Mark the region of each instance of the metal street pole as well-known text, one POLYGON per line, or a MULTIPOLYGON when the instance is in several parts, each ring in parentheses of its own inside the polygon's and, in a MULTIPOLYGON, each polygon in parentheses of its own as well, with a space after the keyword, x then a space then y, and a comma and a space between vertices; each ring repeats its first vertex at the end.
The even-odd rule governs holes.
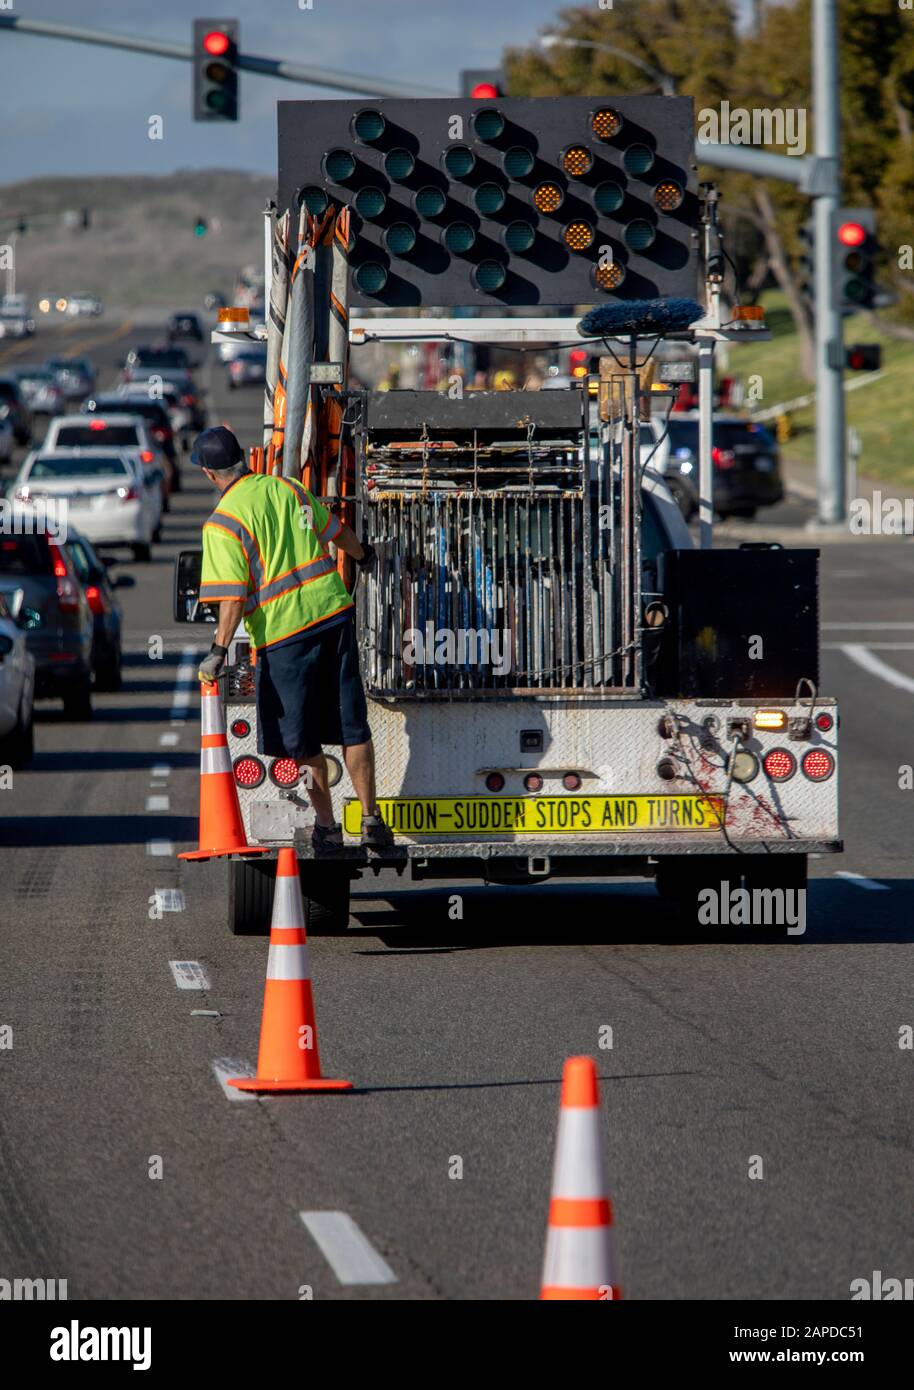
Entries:
POLYGON ((6 272, 6 294, 13 295, 16 289, 16 261, 18 238, 18 232, 14 231, 9 235, 10 257, 6 272))
MULTIPOLYGON (((817 417, 816 461, 819 523, 838 526, 846 521, 845 439, 843 381, 843 326, 840 303, 836 301, 834 286, 835 249, 832 243, 832 213, 840 206, 840 177, 833 188, 814 199, 815 253, 815 330, 817 417)), ((836 0, 812 0, 813 96, 816 157, 840 161, 840 97, 836 0)))
POLYGON ((541 46, 547 48, 559 46, 585 48, 619 57, 637 67, 648 75, 661 90, 664 96, 676 96, 674 80, 669 74, 656 70, 644 60, 636 55, 606 43, 574 38, 570 36, 543 34, 540 39, 541 46))
MULTIPOLYGON (((243 70, 290 81, 372 96, 410 97, 447 95, 437 90, 331 70, 320 67, 308 67, 270 58, 239 55, 237 65, 243 70)), ((194 55, 190 45, 163 42, 63 24, 0 15, 0 28, 42 37, 53 38, 133 51, 183 61, 192 61, 194 55)))

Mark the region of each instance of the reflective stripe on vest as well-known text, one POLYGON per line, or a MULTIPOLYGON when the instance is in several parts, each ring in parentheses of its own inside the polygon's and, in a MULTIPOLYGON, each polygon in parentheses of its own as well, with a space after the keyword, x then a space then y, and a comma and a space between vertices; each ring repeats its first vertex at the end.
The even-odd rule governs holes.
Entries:
POLYGON ((222 529, 235 537, 243 546, 248 562, 252 579, 256 587, 262 586, 264 580, 263 569, 260 553, 254 538, 243 524, 235 517, 217 511, 212 514, 206 525, 222 529))
POLYGON ((336 569, 336 563, 329 557, 322 557, 297 567, 293 570, 263 586, 248 597, 244 609, 245 613, 250 613, 256 608, 315 579, 336 569))

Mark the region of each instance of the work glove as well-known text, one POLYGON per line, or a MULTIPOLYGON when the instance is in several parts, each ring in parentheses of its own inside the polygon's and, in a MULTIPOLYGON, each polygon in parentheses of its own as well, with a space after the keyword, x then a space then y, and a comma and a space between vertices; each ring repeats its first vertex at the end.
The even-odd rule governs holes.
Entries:
POLYGON ((376 557, 376 553, 375 548, 366 540, 363 544, 363 556, 355 562, 360 569, 366 568, 376 557))
POLYGON ((214 642, 207 656, 201 663, 198 670, 198 678, 200 682, 207 684, 215 683, 225 664, 228 648, 214 642))

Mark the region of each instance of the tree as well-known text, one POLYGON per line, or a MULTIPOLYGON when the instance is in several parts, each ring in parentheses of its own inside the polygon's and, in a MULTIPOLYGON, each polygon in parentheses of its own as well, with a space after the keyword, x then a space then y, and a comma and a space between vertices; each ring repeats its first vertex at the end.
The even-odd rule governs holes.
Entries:
MULTIPOLYGON (((633 53, 674 78, 677 92, 694 97, 697 114, 729 102, 731 109, 790 109, 807 114, 807 154, 812 147, 810 0, 785 0, 777 4, 754 3, 752 30, 739 35, 729 0, 616 0, 612 11, 580 6, 562 11, 554 30, 565 37, 612 45, 633 53)), ((843 0, 839 8, 844 165, 843 200, 850 205, 874 204, 880 212, 880 242, 894 251, 884 265, 899 297, 891 316, 906 336, 914 331, 900 325, 914 322, 914 273, 899 268, 897 250, 913 240, 911 210, 914 199, 914 15, 876 0, 843 0)), ((721 188, 721 214, 731 247, 737 247, 742 286, 757 295, 770 274, 783 292, 797 328, 804 372, 811 379, 814 368, 811 314, 799 294, 796 262, 800 253, 799 230, 809 215, 810 201, 791 184, 699 167, 700 177, 714 178, 721 188)), ((645 74, 622 58, 585 48, 555 47, 545 53, 537 49, 510 49, 504 59, 511 95, 622 94, 645 90, 645 74)))

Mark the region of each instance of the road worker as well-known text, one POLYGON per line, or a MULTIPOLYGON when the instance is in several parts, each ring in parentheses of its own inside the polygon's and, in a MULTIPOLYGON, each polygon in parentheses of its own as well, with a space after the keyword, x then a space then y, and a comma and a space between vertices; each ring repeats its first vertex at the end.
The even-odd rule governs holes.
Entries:
POLYGON ((334 819, 323 744, 342 745, 344 762, 362 807, 361 843, 368 848, 383 849, 394 842, 377 806, 373 746, 358 658, 353 601, 326 547, 331 541, 363 568, 375 553, 295 479, 250 473, 236 436, 223 425, 200 433, 190 455, 221 496, 204 527, 200 602, 218 605, 219 615, 214 643, 199 669, 200 681, 215 683, 224 666, 229 645, 242 619, 256 653, 255 675, 258 751, 268 757, 290 757, 311 774, 306 783, 315 815, 312 842, 316 855, 334 854, 343 848, 342 828, 334 819))

